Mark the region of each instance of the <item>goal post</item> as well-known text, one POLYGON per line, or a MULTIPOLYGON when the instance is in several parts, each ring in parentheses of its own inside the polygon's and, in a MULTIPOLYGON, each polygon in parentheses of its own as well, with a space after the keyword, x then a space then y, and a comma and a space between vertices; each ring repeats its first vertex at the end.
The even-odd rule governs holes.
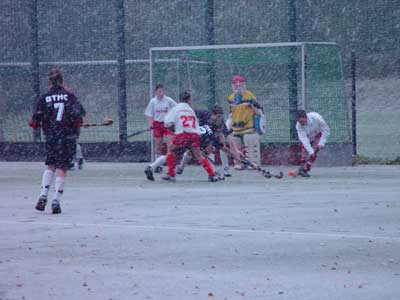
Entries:
POLYGON ((299 109, 318 112, 324 117, 331 129, 330 143, 344 143, 351 142, 349 111, 345 94, 345 88, 339 47, 336 43, 320 42, 290 42, 288 43, 272 43, 194 46, 168 47, 157 47, 149 49, 150 61, 150 92, 153 93, 155 83, 163 83, 171 95, 176 98, 182 89, 190 89, 193 96, 193 104, 195 108, 207 108, 210 101, 206 99, 214 98, 212 102, 221 105, 228 111, 227 97, 231 92, 230 81, 233 75, 239 74, 245 77, 247 88, 254 93, 259 103, 263 106, 267 123, 267 133, 262 136, 262 143, 284 143, 291 144, 298 143, 297 136, 293 135, 294 121, 294 110, 299 109), (213 78, 213 88, 210 90, 210 78, 213 78), (176 59, 177 64, 165 63, 176 59))

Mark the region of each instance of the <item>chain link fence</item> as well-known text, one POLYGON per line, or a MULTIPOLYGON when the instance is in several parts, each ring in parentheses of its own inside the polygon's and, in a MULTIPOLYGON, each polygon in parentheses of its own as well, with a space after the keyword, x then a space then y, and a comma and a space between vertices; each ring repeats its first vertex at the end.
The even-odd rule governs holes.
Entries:
MULTIPOLYGON (((150 97, 149 76, 149 48, 154 47, 203 45, 212 44, 236 44, 269 43, 302 41, 309 42, 336 42, 340 50, 346 82, 346 95, 350 106, 351 100, 351 50, 356 52, 357 65, 357 151, 360 156, 385 160, 395 160, 400 154, 400 141, 397 128, 400 118, 399 99, 400 57, 399 53, 400 37, 400 4, 398 0, 364 0, 344 1, 290 0, 284 1, 244 0, 222 1, 202 0, 185 1, 179 0, 72 0, 68 1, 54 0, 50 2, 42 0, 1 0, 0 5, 0 25, 2 29, 0 46, 0 142, 33 142, 32 132, 27 125, 38 92, 43 93, 47 88, 46 76, 50 68, 57 67, 65 73, 65 82, 78 96, 86 108, 91 122, 101 122, 105 117, 114 119, 115 125, 109 128, 82 129, 81 141, 92 142, 119 141, 121 137, 121 130, 127 133, 145 128, 144 108, 150 97), (126 121, 121 114, 121 74, 125 80, 125 107, 126 121)), ((150 140, 150 135, 136 136, 137 140, 150 140)))

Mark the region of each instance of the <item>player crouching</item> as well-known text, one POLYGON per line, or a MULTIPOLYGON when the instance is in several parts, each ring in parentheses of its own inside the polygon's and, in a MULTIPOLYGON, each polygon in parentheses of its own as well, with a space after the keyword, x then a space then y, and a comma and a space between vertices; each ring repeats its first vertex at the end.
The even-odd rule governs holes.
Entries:
POLYGON ((307 113, 303 110, 299 110, 297 113, 296 118, 297 121, 296 126, 298 137, 301 142, 302 160, 305 162, 303 166, 300 167, 297 173, 303 177, 310 177, 309 171, 311 170, 312 165, 317 158, 317 153, 322 149, 323 149, 330 134, 330 129, 321 115, 315 112, 311 112, 307 113))
POLYGON ((184 92, 180 94, 179 100, 179 104, 172 108, 165 117, 164 122, 166 127, 170 128, 175 134, 172 143, 169 147, 167 157, 168 175, 162 179, 174 182, 175 180, 175 152, 184 149, 190 149, 197 161, 200 162, 203 167, 209 175, 208 180, 211 182, 219 181, 213 170, 208 159, 201 155, 199 135, 199 123, 195 113, 191 106, 192 100, 189 92, 184 92))

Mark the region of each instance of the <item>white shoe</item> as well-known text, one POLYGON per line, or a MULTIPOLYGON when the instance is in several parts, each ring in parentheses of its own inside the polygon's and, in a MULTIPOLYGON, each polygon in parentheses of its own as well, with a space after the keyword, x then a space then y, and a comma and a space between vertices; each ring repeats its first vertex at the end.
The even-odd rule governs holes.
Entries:
POLYGON ((227 177, 231 177, 232 176, 229 171, 229 167, 225 167, 224 170, 224 176, 227 177))
POLYGON ((246 169, 244 165, 240 164, 236 164, 235 166, 234 164, 234 169, 237 170, 245 170, 246 169))

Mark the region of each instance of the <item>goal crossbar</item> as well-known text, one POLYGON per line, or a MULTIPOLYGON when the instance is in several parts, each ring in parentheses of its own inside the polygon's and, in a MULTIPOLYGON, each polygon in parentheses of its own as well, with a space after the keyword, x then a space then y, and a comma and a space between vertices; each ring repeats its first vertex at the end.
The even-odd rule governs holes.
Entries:
POLYGON ((164 47, 151 47, 149 52, 156 51, 172 51, 195 50, 203 50, 226 49, 250 48, 282 47, 288 47, 308 45, 338 45, 334 42, 284 42, 282 43, 266 43, 244 44, 238 44, 216 45, 212 45, 190 46, 164 47))

